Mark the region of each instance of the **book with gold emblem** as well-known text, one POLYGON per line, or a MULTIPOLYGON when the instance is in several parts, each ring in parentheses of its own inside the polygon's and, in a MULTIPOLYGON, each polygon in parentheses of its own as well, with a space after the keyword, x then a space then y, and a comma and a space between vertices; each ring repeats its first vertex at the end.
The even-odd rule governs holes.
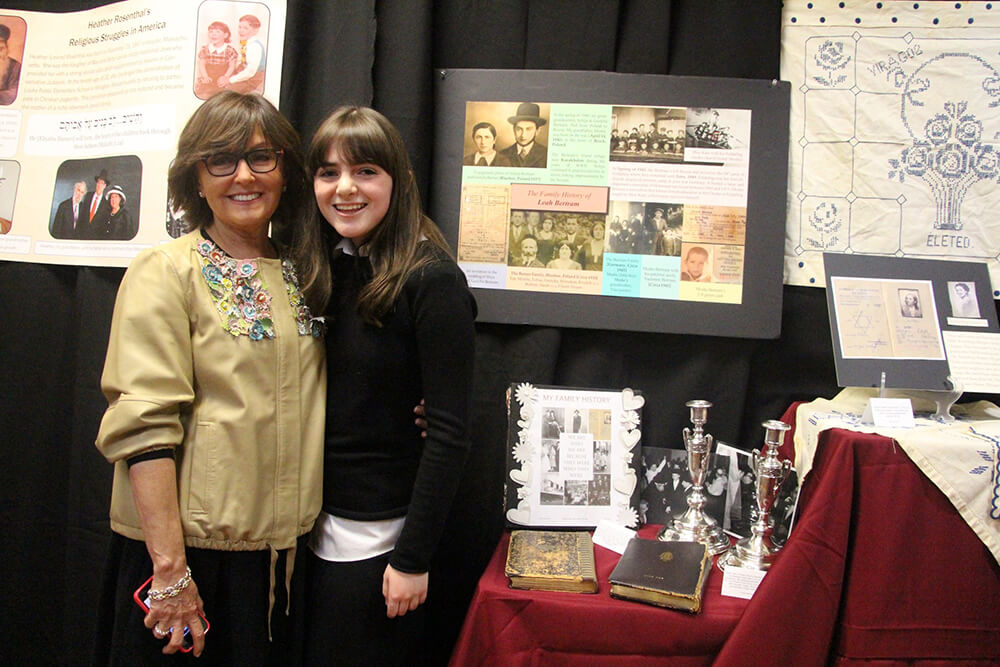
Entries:
POLYGON ((620 560, 609 577, 611 596, 696 613, 701 610, 703 590, 712 564, 711 556, 704 545, 698 542, 664 541, 633 538, 628 544, 620 560))
POLYGON ((512 588, 568 592, 596 593, 598 589, 592 539, 587 531, 578 531, 514 530, 511 534, 505 569, 512 588))

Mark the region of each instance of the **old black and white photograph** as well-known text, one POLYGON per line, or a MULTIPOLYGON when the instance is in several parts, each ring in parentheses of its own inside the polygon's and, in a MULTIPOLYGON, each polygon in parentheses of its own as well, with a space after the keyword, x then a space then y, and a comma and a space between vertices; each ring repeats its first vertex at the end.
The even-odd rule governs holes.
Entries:
POLYGON ((691 107, 687 109, 685 147, 690 148, 735 149, 749 147, 749 118, 741 110, 691 107))
POLYGON ((684 158, 686 109, 680 108, 669 108, 630 106, 615 106, 612 112, 612 124, 609 148, 609 156, 611 161, 634 162, 682 162, 684 158))
MULTIPOLYGON (((726 532, 737 537, 748 537, 751 533, 751 527, 758 518, 758 510, 756 502, 756 475, 754 471, 752 454, 721 442, 716 445, 716 451, 729 457, 729 490, 726 503, 726 511, 723 527, 726 532)), ((796 471, 791 469, 780 488, 770 515, 774 523, 772 538, 776 543, 784 543, 791 531, 797 506, 799 485, 796 471)))
MULTIPOLYGON (((692 482, 686 450, 644 447, 642 451, 643 483, 644 487, 641 493, 640 514, 644 516, 644 523, 664 524, 688 510, 687 498, 692 482)), ((706 500, 703 510, 721 524, 725 511, 730 461, 728 456, 713 454, 710 459, 703 490, 706 500)))

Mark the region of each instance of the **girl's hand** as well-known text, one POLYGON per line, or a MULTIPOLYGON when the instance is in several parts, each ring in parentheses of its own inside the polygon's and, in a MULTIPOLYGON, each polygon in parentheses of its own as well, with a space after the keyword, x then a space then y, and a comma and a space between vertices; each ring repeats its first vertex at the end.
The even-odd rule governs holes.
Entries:
POLYGON ((388 618, 393 618, 414 610, 426 600, 429 578, 428 573, 412 574, 396 571, 391 565, 387 565, 383 578, 382 590, 386 604, 388 618))
POLYGON ((421 438, 427 438, 427 429, 428 425, 425 412, 425 402, 422 398, 420 404, 414 407, 413 412, 417 416, 414 421, 417 427, 421 429, 421 438))

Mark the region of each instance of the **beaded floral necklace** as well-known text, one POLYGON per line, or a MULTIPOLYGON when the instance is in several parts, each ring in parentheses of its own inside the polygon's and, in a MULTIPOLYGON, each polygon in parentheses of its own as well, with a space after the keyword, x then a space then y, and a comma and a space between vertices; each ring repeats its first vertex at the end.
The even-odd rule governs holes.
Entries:
MULTIPOLYGON (((275 335, 271 312, 271 295, 262 279, 256 259, 234 259, 210 239, 203 239, 196 243, 197 251, 201 257, 202 273, 221 319, 223 328, 234 336, 245 335, 252 340, 273 339, 275 335)), ((299 335, 321 336, 323 331, 323 318, 313 318, 302 296, 294 266, 289 258, 282 258, 281 263, 286 295, 293 310, 299 335)))

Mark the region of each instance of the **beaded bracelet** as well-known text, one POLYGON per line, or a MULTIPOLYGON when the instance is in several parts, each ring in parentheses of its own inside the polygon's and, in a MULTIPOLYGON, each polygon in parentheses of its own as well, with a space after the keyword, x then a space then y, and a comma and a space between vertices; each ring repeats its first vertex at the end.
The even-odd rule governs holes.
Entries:
POLYGON ((190 585, 192 574, 189 566, 184 574, 173 586, 167 586, 161 590, 157 590, 149 589, 148 594, 149 599, 157 601, 177 596, 182 591, 190 585))

